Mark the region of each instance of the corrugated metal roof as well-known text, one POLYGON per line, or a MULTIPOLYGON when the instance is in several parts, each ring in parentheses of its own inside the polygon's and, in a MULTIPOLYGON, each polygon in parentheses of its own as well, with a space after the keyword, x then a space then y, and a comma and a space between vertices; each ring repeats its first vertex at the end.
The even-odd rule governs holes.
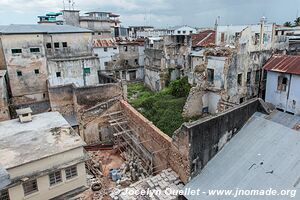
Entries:
POLYGON ((207 30, 205 31, 200 32, 196 34, 193 34, 192 37, 192 46, 194 47, 201 46, 203 47, 213 45, 215 44, 215 31, 213 30, 207 30))
POLYGON ((115 39, 103 39, 99 40, 94 40, 93 45, 95 47, 111 47, 116 46, 116 42, 115 39))
POLYGON ((11 183, 10 177, 6 169, 4 169, 4 168, 1 164, 0 167, 0 190, 7 186, 11 183))
POLYGON ((0 26, 0 33, 3 34, 21 34, 40 33, 78 33, 93 32, 90 30, 78 27, 67 25, 52 25, 38 24, 28 25, 24 25, 10 24, 12 25, 0 26))
POLYGON ((296 74, 300 75, 300 55, 273 55, 264 66, 264 70, 279 72, 285 73, 296 74))
MULTIPOLYGON (((233 196, 210 196, 206 193, 201 193, 216 189, 230 189, 234 190, 237 188, 242 189, 255 190, 270 189, 270 188, 279 190, 286 189, 298 190, 298 194, 295 199, 299 196, 300 164, 300 136, 299 132, 279 124, 266 119, 255 114, 248 122, 223 148, 204 168, 201 172, 184 187, 195 190, 200 189, 201 191, 200 196, 185 196, 190 200, 221 200, 233 199, 233 196)), ((275 200, 290 199, 286 196, 237 196, 237 200, 245 199, 250 200, 261 200, 270 199, 275 200)))

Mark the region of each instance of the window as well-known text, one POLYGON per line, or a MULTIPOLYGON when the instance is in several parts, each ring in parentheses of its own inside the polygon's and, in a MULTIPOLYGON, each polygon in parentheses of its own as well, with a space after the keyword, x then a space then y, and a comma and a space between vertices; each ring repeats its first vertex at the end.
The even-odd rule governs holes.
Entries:
POLYGON ((128 60, 125 60, 124 63, 126 65, 128 65, 128 60))
POLYGON ((63 48, 64 48, 68 47, 67 42, 62 42, 62 44, 63 48))
POLYGON ((104 65, 107 66, 108 66, 109 62, 104 62, 104 65))
POLYGON ((209 112, 209 108, 207 107, 203 107, 202 110, 203 113, 208 113, 209 112))
POLYGON ((47 43, 46 46, 47 49, 51 49, 52 48, 52 44, 51 43, 47 43))
POLYGON ((118 48, 115 46, 112 48, 115 50, 118 48))
POLYGON ((8 190, 3 190, 1 191, 0 192, 0 200, 10 200, 8 190))
POLYGON ((90 74, 90 70, 91 72, 90 68, 84 68, 84 74, 90 74))
POLYGON ((98 34, 99 35, 101 35, 100 31, 98 34))
POLYGON ((192 32, 194 31, 190 31, 190 34, 194 33, 192 32))
POLYGON ((36 69, 34 70, 35 74, 39 74, 39 69, 36 69))
POLYGON ((55 171, 57 172, 50 173, 49 176, 49 180, 50 186, 54 185, 58 183, 62 182, 62 180, 61 171, 55 171))
POLYGON ((239 103, 240 101, 240 104, 244 102, 244 98, 240 98, 239 103))
POLYGON ((40 52, 40 48, 30 48, 30 52, 32 53, 36 53, 40 52))
POLYGON ((61 77, 61 72, 56 72, 56 77, 61 77))
POLYGON ((136 70, 134 71, 129 71, 129 79, 132 80, 136 80, 136 70))
POLYGON ((17 76, 22 76, 22 71, 17 71, 17 76))
POLYGON ((135 64, 138 65, 139 65, 138 59, 135 59, 135 64))
POLYGON ((124 51, 128 51, 128 47, 126 46, 124 46, 124 51))
POLYGON ((24 195, 26 196, 30 194, 34 193, 38 191, 38 187, 36 179, 34 180, 33 180, 23 183, 23 185, 24 195))
POLYGON ((73 178, 77 176, 78 175, 77 172, 77 167, 76 166, 72 166, 70 167, 69 167, 65 169, 66 179, 68 180, 73 178))
POLYGON ((57 42, 54 43, 54 48, 59 48, 59 43, 57 42))
POLYGON ((182 33, 180 32, 182 31, 177 31, 178 34, 182 33))
POLYGON ((22 49, 12 49, 11 52, 12 50, 12 54, 18 54, 22 53, 22 49))
POLYGON ((238 74, 237 82, 240 87, 242 84, 242 74, 238 74))
POLYGON ((93 35, 95 35, 94 31, 92 34, 93 35))
POLYGON ((187 31, 183 31, 183 34, 187 33, 185 32, 187 31))
POLYGON ((278 76, 278 81, 277 90, 282 91, 286 91, 287 83, 288 83, 288 79, 286 77, 282 76, 278 76))
POLYGON ((255 81, 257 84, 260 80, 260 70, 256 70, 255 75, 255 81))
POLYGON ((207 69, 208 75, 207 77, 209 78, 207 79, 209 83, 212 83, 213 85, 214 81, 214 69, 207 69))
POLYGON ((104 47, 104 52, 107 52, 108 50, 108 48, 106 47, 104 47))
POLYGON ((255 33, 254 44, 255 45, 257 45, 259 42, 260 38, 260 34, 259 33, 255 33))
POLYGON ((251 80, 251 72, 247 72, 247 84, 250 84, 251 80))

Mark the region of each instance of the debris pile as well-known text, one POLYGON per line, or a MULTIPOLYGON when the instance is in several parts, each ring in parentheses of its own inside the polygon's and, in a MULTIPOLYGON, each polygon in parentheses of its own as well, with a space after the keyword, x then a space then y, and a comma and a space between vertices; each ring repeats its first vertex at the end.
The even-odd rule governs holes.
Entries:
POLYGON ((176 191, 181 190, 184 186, 179 177, 171 168, 164 170, 160 173, 158 175, 142 179, 133 184, 126 188, 120 189, 120 187, 117 187, 111 192, 110 197, 115 200, 134 200, 146 199, 169 200, 177 199, 178 195, 173 193, 168 195, 169 191, 176 191), (140 191, 145 191, 144 194, 140 191))

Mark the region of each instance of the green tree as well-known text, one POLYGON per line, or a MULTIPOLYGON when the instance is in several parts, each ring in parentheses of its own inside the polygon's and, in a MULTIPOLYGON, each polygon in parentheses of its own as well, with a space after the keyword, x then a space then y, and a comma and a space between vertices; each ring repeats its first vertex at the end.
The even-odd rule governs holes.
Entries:
POLYGON ((297 17, 294 22, 295 24, 295 26, 300 26, 300 17, 297 17))
POLYGON ((292 27, 292 23, 290 22, 285 22, 284 25, 286 27, 292 27))

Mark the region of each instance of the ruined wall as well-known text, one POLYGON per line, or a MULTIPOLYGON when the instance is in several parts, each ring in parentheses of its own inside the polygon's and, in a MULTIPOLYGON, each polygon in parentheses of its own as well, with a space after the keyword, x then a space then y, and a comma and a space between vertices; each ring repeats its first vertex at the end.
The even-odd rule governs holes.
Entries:
POLYGON ((188 180, 187 174, 188 164, 187 160, 188 156, 188 144, 186 138, 178 138, 172 141, 172 139, 161 131, 148 120, 137 111, 129 104, 125 101, 121 100, 120 103, 122 110, 134 126, 134 130, 138 135, 140 141, 148 141, 143 143, 143 146, 149 151, 153 153, 154 159, 155 172, 159 172, 164 169, 170 167, 179 174, 181 179, 184 181, 188 180))
POLYGON ((189 156, 190 176, 193 177, 200 173, 201 169, 207 164, 209 160, 213 158, 216 153, 221 150, 224 145, 238 132, 252 115, 256 112, 260 112, 267 113, 260 99, 255 99, 229 110, 218 115, 214 117, 210 117, 201 119, 197 121, 190 123, 186 123, 175 133, 175 137, 184 137, 188 136, 189 144, 189 156))

